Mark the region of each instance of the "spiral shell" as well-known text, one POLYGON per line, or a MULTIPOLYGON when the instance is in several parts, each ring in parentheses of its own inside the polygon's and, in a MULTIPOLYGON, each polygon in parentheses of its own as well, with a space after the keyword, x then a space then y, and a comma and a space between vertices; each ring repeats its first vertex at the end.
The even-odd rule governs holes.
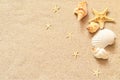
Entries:
POLYGON ((94 22, 89 22, 91 23, 87 26, 87 30, 91 33, 93 33, 97 32, 100 27, 100 25, 99 24, 94 22))
POLYGON ((108 59, 109 57, 108 53, 105 49, 101 48, 96 48, 94 51, 94 57, 100 59, 108 59))
POLYGON ((78 18, 78 20, 84 19, 82 18, 85 17, 87 14, 87 2, 80 2, 77 7, 76 9, 75 7, 74 13, 78 18))
POLYGON ((116 37, 115 33, 108 29, 102 29, 104 30, 99 30, 96 34, 92 39, 92 46, 96 48, 104 48, 109 45, 112 45, 113 44, 116 37))

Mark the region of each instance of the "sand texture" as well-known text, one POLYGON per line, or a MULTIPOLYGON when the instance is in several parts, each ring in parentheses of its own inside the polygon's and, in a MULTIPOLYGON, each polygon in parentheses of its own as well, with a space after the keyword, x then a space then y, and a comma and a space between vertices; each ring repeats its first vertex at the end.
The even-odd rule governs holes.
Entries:
POLYGON ((77 19, 73 12, 77 5, 81 0, 0 0, 0 80, 120 80, 120 9, 119 4, 120 6, 120 0, 87 0, 88 4, 88 11, 89 15, 84 18, 80 23, 77 19), (103 11, 102 10, 107 7, 109 11, 108 16, 114 19, 116 23, 106 23, 104 28, 111 29, 117 36, 115 44, 106 48, 109 53, 109 60, 98 60, 94 58, 91 52, 91 39, 93 35, 89 34, 86 28, 88 24, 88 20, 94 17, 91 10, 94 8, 99 11, 103 11), (72 56, 73 53, 80 53, 77 57, 72 56))

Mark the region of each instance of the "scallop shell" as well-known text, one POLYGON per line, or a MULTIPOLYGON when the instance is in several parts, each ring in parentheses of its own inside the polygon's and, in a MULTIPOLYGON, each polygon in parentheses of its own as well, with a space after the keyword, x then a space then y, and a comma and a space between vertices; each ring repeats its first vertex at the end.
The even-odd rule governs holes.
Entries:
POLYGON ((104 30, 99 30, 96 34, 92 39, 92 46, 96 48, 104 48, 109 45, 113 44, 116 37, 115 33, 108 29, 102 29, 104 30))
POLYGON ((87 26, 87 30, 91 33, 93 33, 97 32, 100 27, 100 25, 99 24, 94 22, 89 22, 91 23, 87 26))
POLYGON ((85 17, 87 14, 87 2, 80 2, 77 7, 76 9, 75 7, 74 13, 78 18, 78 20, 84 19, 82 18, 85 17))

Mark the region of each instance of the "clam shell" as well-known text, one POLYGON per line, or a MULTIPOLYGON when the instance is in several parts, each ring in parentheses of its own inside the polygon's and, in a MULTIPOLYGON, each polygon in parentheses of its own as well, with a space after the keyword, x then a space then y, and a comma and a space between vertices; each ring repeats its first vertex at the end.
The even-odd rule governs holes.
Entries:
POLYGON ((92 39, 92 46, 98 48, 104 48, 109 45, 113 44, 116 37, 115 33, 112 31, 108 29, 102 29, 101 31, 100 29, 92 39))

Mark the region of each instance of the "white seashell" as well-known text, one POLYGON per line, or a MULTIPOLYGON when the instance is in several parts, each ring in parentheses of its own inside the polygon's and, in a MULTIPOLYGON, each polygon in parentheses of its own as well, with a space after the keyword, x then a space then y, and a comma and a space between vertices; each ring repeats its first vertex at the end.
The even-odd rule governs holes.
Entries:
POLYGON ((95 48, 97 49, 93 52, 95 53, 94 56, 95 58, 104 59, 108 59, 109 58, 108 54, 105 49, 101 48, 95 48))
POLYGON ((92 39, 92 46, 96 48, 104 48, 109 45, 112 45, 114 42, 116 37, 115 33, 108 29, 102 29, 101 31, 100 29, 92 39))

